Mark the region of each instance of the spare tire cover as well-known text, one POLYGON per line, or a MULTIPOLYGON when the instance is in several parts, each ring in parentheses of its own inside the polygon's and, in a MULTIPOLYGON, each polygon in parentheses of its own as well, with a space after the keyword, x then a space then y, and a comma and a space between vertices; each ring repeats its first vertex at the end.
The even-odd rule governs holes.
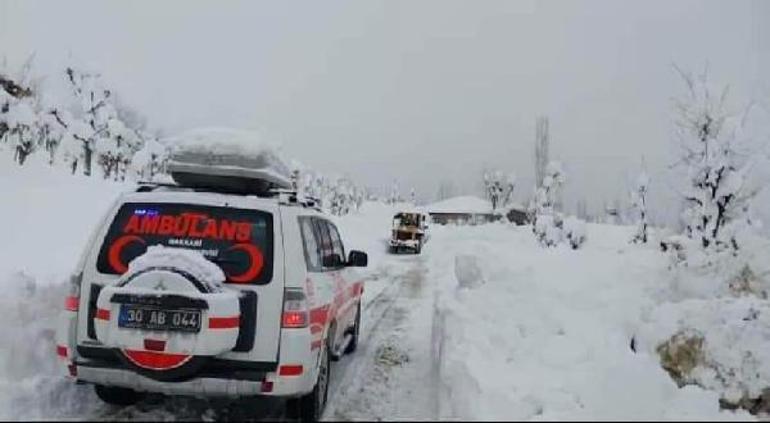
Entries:
MULTIPOLYGON (((193 377, 211 357, 230 350, 235 346, 240 325, 239 292, 229 289, 212 292, 211 286, 199 280, 189 272, 174 266, 154 266, 125 274, 116 285, 105 287, 98 296, 95 326, 97 337, 104 345, 114 348, 118 356, 125 365, 138 373, 156 380, 167 381, 183 380, 193 377), (118 320, 128 318, 120 315, 123 305, 139 306, 143 310, 188 310, 192 319, 199 318, 197 331, 187 331, 169 330, 165 327, 146 328, 126 327, 125 319, 122 326, 118 320)), ((169 313, 157 313, 166 317, 169 313)))

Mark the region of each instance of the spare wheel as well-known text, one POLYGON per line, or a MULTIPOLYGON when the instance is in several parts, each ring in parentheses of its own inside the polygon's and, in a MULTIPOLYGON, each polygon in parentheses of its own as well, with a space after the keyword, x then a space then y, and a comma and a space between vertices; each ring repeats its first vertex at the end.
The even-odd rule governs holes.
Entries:
MULTIPOLYGON (((133 266, 114 285, 103 288, 98 297, 95 324, 97 339, 106 346, 113 348, 124 363, 136 372, 156 380, 169 381, 188 379, 194 376, 210 358, 231 350, 235 347, 239 333, 240 319, 239 292, 222 286, 220 281, 212 282, 210 274, 184 265, 184 261, 166 260, 170 265, 133 266)), ((181 250, 183 255, 198 254, 190 251, 181 250)), ((199 258, 219 270, 214 264, 201 257, 199 258)))

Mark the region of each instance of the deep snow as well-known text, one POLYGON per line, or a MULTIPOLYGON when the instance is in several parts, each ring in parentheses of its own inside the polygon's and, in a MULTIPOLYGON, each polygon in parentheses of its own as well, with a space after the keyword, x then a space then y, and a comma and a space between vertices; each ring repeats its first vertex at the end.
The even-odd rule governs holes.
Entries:
POLYGON ((666 281, 666 258, 652 247, 629 245, 632 228, 589 224, 590 240, 583 249, 574 252, 566 247, 543 249, 538 246, 529 228, 492 224, 478 227, 436 228, 433 241, 445 247, 440 251, 428 250, 430 276, 438 285, 436 307, 437 331, 435 352, 440 364, 440 418, 478 419, 726 419, 751 416, 719 411, 717 394, 693 387, 678 388, 649 351, 632 352, 629 342, 639 329, 641 315, 657 306, 653 293, 666 281), (482 281, 474 287, 464 280, 468 275, 456 274, 452 259, 458 255, 475 258, 483 272, 482 281))
MULTIPOLYGON (((634 228, 603 225, 588 225, 588 241, 582 250, 540 248, 529 228, 500 223, 468 227, 431 226, 432 237, 420 256, 386 254, 392 213, 402 207, 366 202, 360 211, 336 219, 347 248, 369 252, 370 266, 365 271, 363 342, 357 353, 334 364, 333 392, 327 418, 402 419, 414 418, 491 419, 714 419, 750 418, 749 414, 719 411, 718 395, 725 387, 713 386, 714 392, 691 386, 680 389, 659 366, 653 347, 684 323, 703 324, 719 344, 711 347, 715 355, 727 354, 734 343, 737 353, 722 360, 740 360, 742 351, 765 349, 767 334, 756 327, 737 338, 730 329, 749 307, 759 310, 759 323, 770 313, 763 301, 749 298, 730 299, 725 294, 709 301, 719 280, 700 277, 692 271, 669 271, 669 259, 652 245, 629 245, 634 228), (635 353, 629 346, 633 336, 639 342, 635 353)), ((117 194, 133 186, 71 176, 47 167, 17 167, 0 162, 0 193, 16 200, 0 205, 4 236, 0 248, 0 282, 5 289, 0 301, 5 316, 0 332, 0 419, 72 418, 123 419, 217 419, 235 412, 232 408, 217 409, 207 403, 176 400, 119 410, 101 404, 88 386, 74 386, 61 375, 55 355, 53 329, 66 291, 65 282, 94 225, 117 194)), ((768 361, 762 352, 756 358, 759 379, 753 380, 752 390, 766 381, 768 361)))

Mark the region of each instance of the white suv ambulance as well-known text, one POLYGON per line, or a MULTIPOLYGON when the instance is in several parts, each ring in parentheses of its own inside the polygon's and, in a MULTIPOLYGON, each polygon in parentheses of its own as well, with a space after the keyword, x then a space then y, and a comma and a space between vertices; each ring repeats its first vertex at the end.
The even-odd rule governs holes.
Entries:
POLYGON ((356 349, 360 325, 363 284, 353 268, 367 265, 367 255, 359 251, 346 251, 336 226, 315 208, 289 193, 253 195, 218 189, 219 182, 211 184, 147 185, 120 197, 95 230, 73 276, 57 336, 57 352, 71 377, 78 382, 94 384, 98 397, 109 403, 123 405, 135 404, 146 392, 210 397, 273 396, 286 397, 289 410, 306 420, 318 420, 326 402, 330 375, 330 361, 356 349))

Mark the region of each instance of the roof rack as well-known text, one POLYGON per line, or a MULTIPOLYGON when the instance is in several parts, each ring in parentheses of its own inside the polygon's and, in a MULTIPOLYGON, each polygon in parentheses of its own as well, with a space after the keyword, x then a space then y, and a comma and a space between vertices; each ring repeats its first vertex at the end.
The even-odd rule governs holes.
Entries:
POLYGON ((321 211, 320 204, 320 199, 310 196, 299 196, 296 190, 279 188, 275 188, 261 192, 241 192, 224 189, 219 189, 215 187, 189 186, 185 186, 173 183, 149 181, 137 181, 138 186, 134 192, 152 192, 160 188, 169 188, 177 190, 185 190, 197 192, 206 192, 227 194, 232 195, 255 196, 261 198, 274 198, 282 204, 287 205, 296 205, 321 211))

